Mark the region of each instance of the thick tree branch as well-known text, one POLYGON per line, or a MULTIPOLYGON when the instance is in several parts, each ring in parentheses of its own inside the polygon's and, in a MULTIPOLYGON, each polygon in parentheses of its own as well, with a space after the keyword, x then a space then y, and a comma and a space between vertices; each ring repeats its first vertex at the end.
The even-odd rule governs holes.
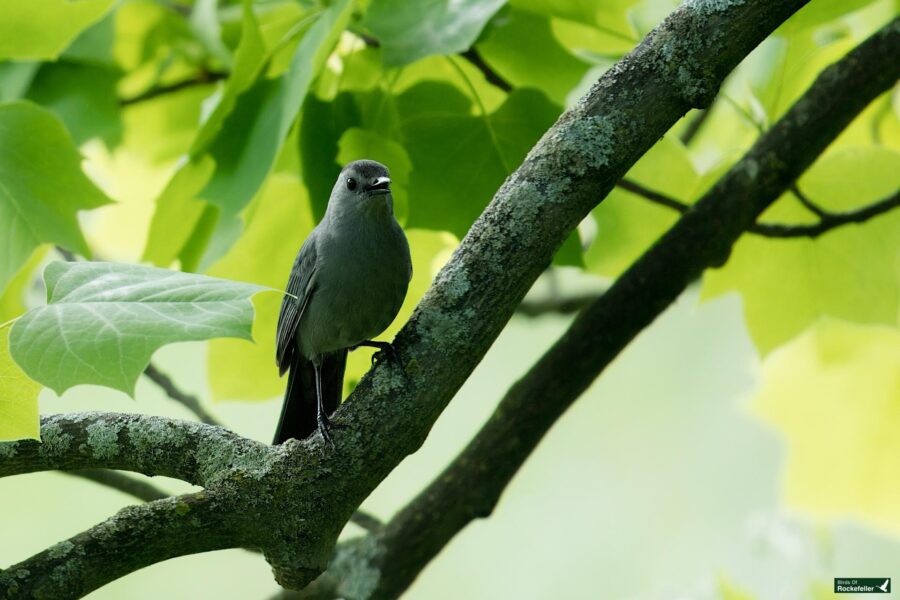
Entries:
MULTIPOLYGON (((279 583, 296 590, 308 584, 325 569, 340 531, 356 508, 402 459, 421 445, 433 423, 491 345, 537 276, 546 268, 567 235, 652 144, 690 108, 708 105, 725 75, 788 16, 805 4, 805 0, 693 0, 683 4, 633 51, 609 71, 573 109, 565 113, 532 150, 521 167, 509 177, 462 242, 395 341, 401 365, 389 360, 372 369, 334 416, 346 428, 335 437, 335 449, 324 454, 316 440, 261 448, 255 460, 242 447, 222 460, 216 474, 198 478, 244 501, 234 506, 234 518, 251 518, 265 539, 238 542, 262 547, 279 583)), ((648 302, 626 290, 630 305, 623 306, 611 333, 600 333, 598 344, 631 337, 672 300, 664 294, 648 302)), ((110 565, 114 543, 101 570, 96 562, 83 563, 91 573, 71 572, 69 580, 88 581, 95 587, 126 572, 171 556, 159 547, 123 564, 110 565)), ((756 209, 728 206, 723 213, 705 214, 700 204, 687 213, 680 223, 714 219, 726 237, 733 229, 726 222, 735 210, 738 230, 745 213, 756 209)), ((676 270, 690 265, 694 270, 674 276, 651 269, 675 295, 708 258, 708 250, 687 266, 690 256, 674 255, 676 270)), ((25 579, 33 587, 52 584, 43 571, 25 579)), ((24 442, 18 442, 32 459, 53 466, 24 442)), ((210 450, 224 447, 208 443, 205 431, 196 442, 210 450)), ((146 431, 155 444, 171 432, 146 431)), ((711 250, 717 260, 722 260, 729 244, 711 250)), ((117 446, 131 442, 117 431, 117 446)), ((622 302, 611 290, 603 297, 622 302)), ((761 161, 756 170, 763 173, 769 165, 761 161)), ((834 130, 824 127, 826 138, 834 130)))
MULTIPOLYGON (((879 201, 852 211, 837 213, 823 210, 801 193, 794 183, 790 188, 806 207, 819 216, 819 222, 812 224, 799 224, 793 225, 769 223, 757 223, 749 227, 746 231, 760 236, 778 238, 793 238, 804 237, 815 238, 829 231, 847 224, 860 224, 900 206, 900 192, 896 192, 892 195, 879 201)), ((690 205, 627 179, 622 179, 617 186, 651 201, 684 214, 690 209, 690 205)))
POLYGON ((615 282, 611 289, 581 313, 567 331, 507 393, 490 419, 464 450, 418 497, 392 519, 381 533, 341 544, 328 572, 300 594, 285 594, 285 598, 315 598, 394 599, 404 592, 427 563, 471 520, 489 515, 509 481, 557 419, 642 329, 667 307, 703 269, 721 263, 721 257, 764 209, 781 195, 865 105, 890 86, 900 67, 888 64, 900 49, 900 18, 822 73, 814 85, 792 108, 666 235, 615 282), (361 581, 369 582, 364 594, 357 593, 361 581))
POLYGON ((124 508, 114 517, 0 572, 0 591, 5 592, 3 597, 55 600, 78 598, 108 582, 151 563, 188 554, 234 547, 248 540, 249 523, 241 523, 242 529, 237 528, 233 514, 234 506, 214 493, 205 491, 124 508))
POLYGON ((164 475, 202 486, 213 485, 237 465, 250 467, 263 458, 269 447, 221 428, 199 423, 145 415, 110 413, 73 413, 41 417, 41 443, 31 440, 0 443, 0 477, 49 470, 115 469, 142 473, 149 476, 164 475))

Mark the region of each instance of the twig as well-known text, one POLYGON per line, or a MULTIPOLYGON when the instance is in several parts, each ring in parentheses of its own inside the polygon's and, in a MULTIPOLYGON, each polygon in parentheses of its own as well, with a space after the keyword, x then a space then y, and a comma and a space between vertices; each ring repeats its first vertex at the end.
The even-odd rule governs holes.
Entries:
POLYGON ((119 102, 120 106, 127 106, 147 101, 158 97, 164 95, 173 93, 196 86, 210 84, 225 79, 229 76, 227 73, 214 72, 203 70, 196 77, 168 85, 155 87, 133 97, 120 99, 119 102))
POLYGON ((197 397, 186 393, 180 390, 174 383, 169 376, 162 372, 151 362, 144 371, 145 376, 156 384, 172 399, 182 404, 203 422, 212 425, 222 426, 222 423, 205 409, 197 397))
POLYGON ((162 499, 170 495, 149 483, 117 471, 100 469, 85 469, 76 471, 63 472, 70 475, 90 480, 132 496, 146 502, 162 499))
POLYGON ((585 292, 583 293, 568 295, 555 295, 545 299, 534 300, 524 299, 517 309, 517 313, 525 316, 532 317, 543 315, 548 313, 569 314, 577 312, 584 308, 599 297, 600 292, 585 292))
POLYGON ((707 121, 712 111, 712 105, 710 108, 698 110, 694 116, 691 119, 681 135, 681 142, 686 146, 690 144, 707 121))
POLYGON ((370 533, 377 533, 382 529, 383 523, 376 517, 364 511, 358 510, 351 517, 350 521, 370 533))
POLYGON ((799 189, 797 182, 790 186, 791 192, 800 202, 805 208, 821 219, 826 219, 830 214, 815 203, 799 189))
POLYGON ((489 66, 483 59, 474 46, 459 55, 466 60, 480 71, 481 71, 487 82, 493 85, 503 91, 508 93, 512 91, 513 86, 489 66))
MULTIPOLYGON (((819 216, 819 223, 793 225, 769 223, 758 223, 748 228, 747 232, 766 237, 779 238, 818 237, 831 230, 844 225, 853 223, 860 224, 900 206, 900 192, 874 203, 853 211, 838 213, 823 210, 803 195, 798 190, 794 191, 804 204, 819 216)), ((616 186, 653 202, 684 214, 690 210, 692 206, 624 178, 616 186)), ((790 189, 795 190, 796 184, 790 189)))

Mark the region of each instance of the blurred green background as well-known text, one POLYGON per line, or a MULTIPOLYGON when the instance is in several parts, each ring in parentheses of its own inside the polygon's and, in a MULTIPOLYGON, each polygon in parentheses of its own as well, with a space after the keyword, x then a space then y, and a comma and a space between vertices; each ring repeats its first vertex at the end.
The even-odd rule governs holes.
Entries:
MULTIPOLYGON (((80 153, 91 186, 74 164, 67 180, 36 170, 72 217, 70 224, 26 240, 14 237, 13 219, 0 220, 10 251, 0 259, 0 324, 43 302, 41 271, 59 245, 106 260, 147 263, 281 288, 298 246, 319 217, 339 166, 362 156, 382 160, 392 169, 397 213, 411 241, 416 273, 406 305, 384 338, 394 335, 492 194, 554 119, 673 9, 677 0, 479 0, 415 3, 396 0, 125 1, 0 0, 0 175, 42 164, 42 157, 80 153), (20 112, 59 126, 24 135, 20 112)), ((900 210, 857 226, 847 226, 811 241, 743 237, 724 268, 711 271, 636 340, 556 425, 511 484, 491 518, 468 526, 419 577, 408 598, 579 598, 726 600, 832 598, 832 577, 889 577, 900 560, 900 437, 896 436, 900 380, 900 210)), ((830 64, 900 12, 900 0, 813 0, 740 64, 707 112, 691 111, 634 166, 627 178, 684 202, 695 202, 830 64)), ((508 388, 564 330, 571 317, 551 312, 534 318, 517 314, 435 426, 422 449, 405 460, 362 507, 386 520, 429 482, 471 438, 508 388)), ((235 339, 167 346, 153 361, 236 431, 260 441, 270 441, 284 384, 273 365, 276 294, 256 296, 255 344, 235 339)), ((536 300, 600 292, 677 219, 677 214, 617 187, 579 226, 531 293, 536 300)), ((802 192, 828 211, 849 211, 876 201, 900 188, 900 94, 896 89, 873 102, 798 182, 802 192)), ((0 565, 12 564, 111 515, 132 499, 87 481, 54 472, 0 479, 0 565)), ((128 576, 92 594, 91 598, 267 598, 278 589, 260 556, 236 550, 171 560, 128 576)), ((142 378, 134 400, 109 389, 82 385, 61 395, 40 392, 40 413, 94 410, 192 416, 142 378)), ((0 438, 34 435, 37 403, 0 393, 0 438)), ((812 223, 816 218, 789 192, 762 217, 769 223, 812 223)), ((370 354, 360 350, 348 366, 348 390, 367 369, 370 354)), ((175 494, 187 486, 167 479, 158 483, 175 494)))

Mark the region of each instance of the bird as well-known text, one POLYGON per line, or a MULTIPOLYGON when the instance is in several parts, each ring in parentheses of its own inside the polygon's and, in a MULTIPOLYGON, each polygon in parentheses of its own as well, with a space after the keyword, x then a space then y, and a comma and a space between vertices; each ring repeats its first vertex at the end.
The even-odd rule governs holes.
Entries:
POLYGON ((408 241, 394 214, 390 175, 386 166, 373 160, 357 160, 346 165, 341 171, 330 195, 324 216, 301 245, 290 272, 277 323, 276 338, 276 362, 281 376, 289 372, 281 413, 272 444, 280 444, 289 439, 303 439, 318 431, 324 441, 333 446, 331 416, 341 401, 344 373, 348 352, 361 346, 378 347, 373 362, 397 357, 391 344, 372 340, 389 326, 401 309, 412 275, 412 264, 408 241))

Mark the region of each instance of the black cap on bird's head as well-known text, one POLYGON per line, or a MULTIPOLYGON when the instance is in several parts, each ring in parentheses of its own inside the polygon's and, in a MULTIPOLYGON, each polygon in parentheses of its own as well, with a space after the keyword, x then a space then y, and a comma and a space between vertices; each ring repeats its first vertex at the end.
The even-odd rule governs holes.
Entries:
POLYGON ((381 163, 371 160, 357 160, 346 165, 341 172, 338 183, 351 192, 363 193, 370 196, 389 194, 391 182, 388 169, 381 163))

